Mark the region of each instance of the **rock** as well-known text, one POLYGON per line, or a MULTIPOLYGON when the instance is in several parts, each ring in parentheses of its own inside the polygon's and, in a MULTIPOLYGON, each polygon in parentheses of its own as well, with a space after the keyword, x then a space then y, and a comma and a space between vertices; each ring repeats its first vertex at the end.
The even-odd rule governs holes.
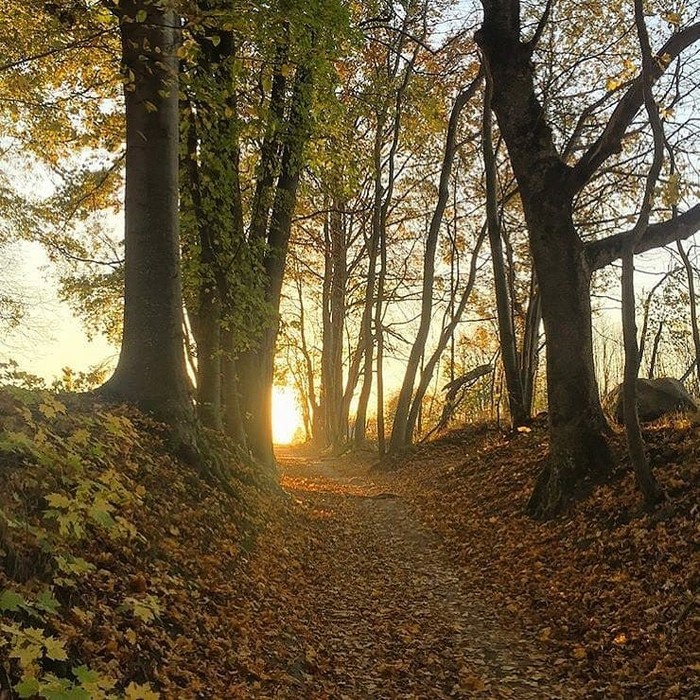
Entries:
MULTIPOLYGON (((652 421, 666 414, 677 412, 695 412, 698 408, 696 403, 679 380, 668 377, 653 379, 637 378, 637 404, 640 421, 652 421)), ((623 420, 622 383, 603 398, 603 406, 610 417, 622 425, 623 420)))

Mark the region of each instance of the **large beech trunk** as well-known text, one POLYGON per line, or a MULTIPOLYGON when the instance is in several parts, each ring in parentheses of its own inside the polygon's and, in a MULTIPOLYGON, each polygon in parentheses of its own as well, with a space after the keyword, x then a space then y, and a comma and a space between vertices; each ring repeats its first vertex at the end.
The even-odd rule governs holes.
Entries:
MULTIPOLYGON (((572 494, 582 478, 604 475, 613 461, 606 439, 607 425, 601 409, 593 359, 590 295, 590 273, 586 266, 580 242, 574 231, 570 213, 566 210, 556 213, 556 205, 546 207, 550 227, 558 220, 557 236, 547 237, 542 233, 552 229, 539 226, 533 221, 528 221, 540 290, 542 313, 547 341, 547 388, 550 434, 550 460, 540 476, 528 505, 529 512, 538 517, 547 517, 559 510, 564 499, 572 494)), ((530 203, 529 209, 538 209, 538 204, 530 203)))
POLYGON ((189 391, 184 353, 178 226, 178 98, 177 23, 173 13, 146 1, 122 2, 119 8, 123 58, 127 81, 125 85, 126 125, 125 263, 124 325, 121 352, 115 373, 100 391, 107 396, 135 404, 176 425, 184 419, 193 420, 193 408, 189 391), (146 13, 146 21, 135 21, 141 13, 146 13))
POLYGON ((590 301, 590 271, 584 249, 573 222, 572 208, 576 188, 571 169, 561 158, 554 144, 544 111, 536 96, 533 77, 532 44, 522 42, 518 2, 484 2, 484 22, 477 36, 493 86, 492 106, 507 147, 518 185, 529 234, 531 251, 539 285, 547 344, 547 369, 550 434, 550 460, 539 478, 528 507, 530 513, 538 517, 548 517, 556 513, 582 480, 605 473, 613 461, 606 439, 607 424, 602 413, 594 369, 590 301))

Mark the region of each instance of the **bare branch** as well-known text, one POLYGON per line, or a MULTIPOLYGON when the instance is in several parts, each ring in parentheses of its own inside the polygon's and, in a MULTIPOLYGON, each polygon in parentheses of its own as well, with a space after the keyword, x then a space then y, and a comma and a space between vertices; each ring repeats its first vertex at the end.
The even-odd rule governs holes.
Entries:
POLYGON ((527 43, 528 48, 532 51, 535 50, 549 19, 552 8, 556 0, 547 0, 546 5, 537 27, 533 36, 527 43))
MULTIPOLYGON (((673 242, 686 239, 700 231, 700 203, 676 218, 667 221, 648 225, 635 247, 635 255, 668 245, 673 242)), ((635 233, 633 229, 628 231, 586 244, 585 253, 589 265, 592 270, 597 270, 605 267, 622 256, 625 245, 629 242, 635 233)))
MULTIPOLYGON (((617 105, 602 133, 574 167, 572 174, 572 182, 575 192, 584 187, 591 177, 604 161, 613 154, 621 150, 621 142, 632 120, 644 103, 644 79, 641 73, 635 80, 617 105)), ((653 83, 659 79, 673 60, 684 50, 700 40, 700 22, 697 22, 670 37, 661 49, 656 54, 650 79, 653 83)))

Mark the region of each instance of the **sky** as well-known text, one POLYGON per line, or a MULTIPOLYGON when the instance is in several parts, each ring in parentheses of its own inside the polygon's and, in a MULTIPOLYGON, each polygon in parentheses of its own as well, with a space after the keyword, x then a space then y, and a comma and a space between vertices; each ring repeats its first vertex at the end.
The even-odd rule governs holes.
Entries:
POLYGON ((56 293, 58 285, 45 254, 39 245, 23 242, 12 246, 7 252, 7 258, 2 261, 6 267, 5 273, 13 287, 26 302, 26 314, 19 328, 10 331, 0 336, 0 361, 13 360, 18 363, 20 369, 50 380, 60 375, 62 368, 67 366, 76 371, 84 371, 93 366, 107 362, 116 363, 118 350, 101 336, 89 340, 80 321, 74 317, 68 305, 60 300, 56 293))

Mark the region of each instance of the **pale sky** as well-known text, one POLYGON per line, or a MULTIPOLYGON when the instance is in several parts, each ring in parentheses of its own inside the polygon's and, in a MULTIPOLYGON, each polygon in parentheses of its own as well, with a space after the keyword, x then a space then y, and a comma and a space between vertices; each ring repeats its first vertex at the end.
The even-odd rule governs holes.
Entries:
POLYGON ((2 261, 5 265, 5 273, 12 286, 27 303, 26 315, 19 328, 0 335, 0 361, 15 360, 21 370, 35 374, 50 380, 61 374, 62 368, 67 366, 76 371, 83 371, 109 360, 116 362, 118 350, 99 335, 89 340, 83 329, 81 322, 74 317, 68 305, 58 299, 56 294, 57 282, 50 268, 45 254, 38 244, 20 243, 12 246, 7 253, 8 258, 2 261))

